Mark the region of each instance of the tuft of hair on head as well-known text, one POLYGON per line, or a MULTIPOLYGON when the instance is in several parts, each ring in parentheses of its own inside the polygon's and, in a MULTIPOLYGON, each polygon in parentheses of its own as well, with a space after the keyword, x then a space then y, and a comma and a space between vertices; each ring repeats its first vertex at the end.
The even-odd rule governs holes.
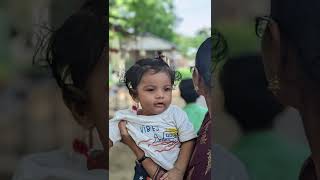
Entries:
POLYGON ((170 60, 167 56, 166 57, 162 51, 158 51, 156 56, 155 59, 158 59, 163 61, 168 64, 169 68, 170 66, 170 60))

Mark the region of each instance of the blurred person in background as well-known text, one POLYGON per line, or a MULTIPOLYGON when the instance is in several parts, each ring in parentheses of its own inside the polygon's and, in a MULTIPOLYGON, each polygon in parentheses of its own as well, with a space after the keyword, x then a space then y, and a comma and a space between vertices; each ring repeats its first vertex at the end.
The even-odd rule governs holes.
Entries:
POLYGON ((275 98, 272 93, 268 88, 268 83, 265 76, 261 56, 254 54, 247 54, 240 56, 230 58, 222 67, 219 78, 224 96, 224 103, 225 111, 233 117, 242 130, 243 135, 233 146, 232 151, 246 166, 251 179, 264 180, 288 180, 295 179, 298 175, 300 167, 303 161, 307 156, 307 150, 301 147, 289 143, 278 135, 274 130, 274 121, 281 115, 285 108, 275 98))
POLYGON ((183 98, 186 104, 183 108, 183 109, 187 114, 189 118, 190 122, 191 121, 196 132, 198 132, 201 126, 203 120, 208 110, 205 108, 196 103, 196 101, 199 96, 194 88, 194 86, 192 80, 193 79, 184 79, 180 81, 179 87, 180 93, 182 100, 183 98))
POLYGON ((102 1, 96 1, 92 0, 85 3, 82 8, 66 20, 62 26, 52 33, 48 46, 45 50, 45 60, 56 81, 62 92, 64 103, 68 107, 77 123, 89 132, 89 145, 82 141, 76 139, 73 144, 73 150, 58 150, 34 154, 25 157, 20 163, 14 175, 13 180, 38 180, 59 179, 68 180, 107 179, 107 105, 107 71, 106 46, 107 42, 106 3, 102 1), (95 128, 97 130, 103 150, 93 150, 92 137, 92 132, 95 128))
POLYGON ((319 45, 320 37, 319 30, 320 1, 316 0, 303 1, 301 0, 270 0, 271 4, 270 15, 256 18, 256 33, 262 40, 261 44, 262 48, 263 60, 265 68, 265 72, 269 83, 269 87, 277 98, 282 104, 294 107, 299 110, 302 116, 304 126, 307 138, 310 146, 311 154, 305 163, 301 171, 300 178, 304 180, 308 179, 320 179, 320 113, 319 109, 320 105, 320 56, 319 45))

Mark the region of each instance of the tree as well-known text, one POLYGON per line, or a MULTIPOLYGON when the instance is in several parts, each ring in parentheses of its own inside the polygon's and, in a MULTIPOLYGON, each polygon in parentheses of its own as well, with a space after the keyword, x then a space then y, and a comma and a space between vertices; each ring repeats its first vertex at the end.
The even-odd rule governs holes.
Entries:
POLYGON ((178 49, 183 55, 192 60, 194 60, 196 52, 198 48, 204 40, 211 36, 211 28, 203 28, 199 30, 198 31, 195 36, 191 36, 191 37, 178 34, 175 35, 174 43, 177 44, 178 48, 177 46, 178 49))
POLYGON ((173 0, 110 0, 109 3, 109 23, 112 25, 121 27, 127 31, 132 33, 136 35, 140 35, 148 32, 170 41, 174 40, 174 31, 173 31, 177 18, 174 13, 174 9, 173 0))

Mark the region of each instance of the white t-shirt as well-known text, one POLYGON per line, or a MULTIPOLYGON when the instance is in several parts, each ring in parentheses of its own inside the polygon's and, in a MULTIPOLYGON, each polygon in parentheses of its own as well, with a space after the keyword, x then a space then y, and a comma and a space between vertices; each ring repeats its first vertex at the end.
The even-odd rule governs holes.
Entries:
POLYGON ((170 105, 167 110, 160 114, 151 116, 137 115, 130 110, 121 110, 116 112, 114 117, 109 121, 109 137, 113 144, 118 143, 121 139, 121 135, 118 126, 119 120, 127 120, 127 125, 128 131, 130 135, 139 147, 144 151, 146 156, 151 158, 152 160, 163 168, 169 170, 173 168, 174 164, 178 157, 180 149, 181 142, 184 142, 196 138, 196 134, 192 124, 189 120, 186 113, 179 107, 174 105, 170 105))
POLYGON ((86 160, 84 156, 78 153, 68 152, 64 150, 56 150, 54 151, 34 154, 26 157, 20 162, 15 172, 12 180, 89 180, 108 180, 108 171, 99 169, 95 170, 87 170, 86 160))

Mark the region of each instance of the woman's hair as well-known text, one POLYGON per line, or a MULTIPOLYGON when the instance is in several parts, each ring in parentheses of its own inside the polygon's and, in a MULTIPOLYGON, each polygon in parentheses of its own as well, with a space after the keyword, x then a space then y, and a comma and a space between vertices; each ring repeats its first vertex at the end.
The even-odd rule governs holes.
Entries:
POLYGON ((320 42, 320 23, 319 19, 320 13, 320 0, 309 0, 305 1, 301 0, 271 0, 271 15, 274 20, 278 23, 281 33, 281 37, 283 37, 292 44, 295 49, 298 56, 298 64, 302 66, 302 71, 306 74, 308 78, 316 82, 320 88, 320 42))
POLYGON ((171 86, 175 84, 175 81, 179 81, 181 78, 181 74, 177 71, 173 70, 162 58, 163 57, 159 57, 152 59, 150 58, 138 60, 136 63, 127 70, 122 81, 123 81, 128 89, 131 96, 135 98, 137 95, 137 87, 139 84, 144 74, 148 72, 156 73, 160 72, 164 72, 168 74, 170 78, 171 82, 171 86))
POLYGON ((212 73, 216 70, 217 66, 221 63, 224 62, 228 55, 229 51, 226 39, 224 37, 216 28, 213 28, 212 31, 212 39, 213 43, 212 48, 212 73))
POLYGON ((254 131, 272 128, 275 116, 283 111, 284 107, 276 100, 271 91, 268 90, 268 83, 265 74, 261 56, 254 54, 250 54, 228 59, 221 69, 219 79, 225 100, 224 105, 226 112, 227 112, 234 117, 242 129, 246 132, 254 131))
POLYGON ((46 47, 45 61, 52 73, 58 85, 62 91, 64 100, 68 103, 73 102, 78 102, 85 103, 86 83, 95 66, 100 59, 107 45, 107 34, 106 3, 102 1, 98 1, 92 0, 93 1, 88 1, 83 5, 81 9, 67 19, 59 29, 53 31, 46 47))
POLYGON ((212 36, 206 39, 200 46, 198 50, 196 55, 195 66, 197 69, 200 75, 204 80, 207 87, 212 87, 212 84, 211 79, 213 76, 213 74, 216 69, 217 65, 225 59, 227 55, 228 51, 228 47, 226 41, 221 33, 214 28, 213 28, 212 32, 212 36))
POLYGON ((211 63, 212 55, 212 37, 208 38, 200 45, 196 54, 195 67, 196 67, 198 71, 200 76, 204 79, 205 84, 209 87, 210 87, 211 81, 211 77, 212 71, 211 73, 212 61, 211 63))

